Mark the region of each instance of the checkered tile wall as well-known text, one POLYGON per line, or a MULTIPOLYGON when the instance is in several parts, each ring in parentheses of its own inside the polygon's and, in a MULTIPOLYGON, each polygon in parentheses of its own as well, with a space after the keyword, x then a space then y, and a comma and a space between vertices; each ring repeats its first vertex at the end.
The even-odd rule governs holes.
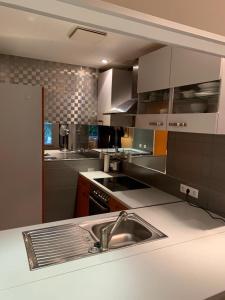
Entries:
POLYGON ((66 64, 19 57, 0 54, 0 82, 8 82, 16 84, 23 83, 21 84, 40 85, 45 88, 45 119, 50 122, 56 123, 80 124, 95 123, 97 119, 97 87, 98 71, 92 68, 66 64))

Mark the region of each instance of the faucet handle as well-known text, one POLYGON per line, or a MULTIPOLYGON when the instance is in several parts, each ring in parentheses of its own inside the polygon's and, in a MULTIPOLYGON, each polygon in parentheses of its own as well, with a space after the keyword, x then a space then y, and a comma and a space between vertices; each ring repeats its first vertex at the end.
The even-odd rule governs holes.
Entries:
POLYGON ((120 211, 119 216, 118 217, 124 216, 123 215, 127 217, 128 215, 128 214, 125 210, 121 210, 123 211, 120 211))

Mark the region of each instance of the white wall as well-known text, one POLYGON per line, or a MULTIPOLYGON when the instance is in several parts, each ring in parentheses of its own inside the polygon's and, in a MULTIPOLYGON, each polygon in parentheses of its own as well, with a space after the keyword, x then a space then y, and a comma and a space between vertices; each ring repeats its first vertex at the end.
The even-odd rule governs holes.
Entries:
POLYGON ((122 6, 159 17, 163 18, 197 28, 211 32, 223 35, 225 36, 225 0, 190 0, 186 1, 178 0, 141 0, 137 1, 125 0, 103 0, 104 2, 108 2, 122 6))

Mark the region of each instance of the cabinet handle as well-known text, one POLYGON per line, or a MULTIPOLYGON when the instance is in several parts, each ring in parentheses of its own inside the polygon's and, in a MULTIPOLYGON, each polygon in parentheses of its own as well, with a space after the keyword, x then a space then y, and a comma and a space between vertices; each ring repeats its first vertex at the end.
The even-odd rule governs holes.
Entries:
POLYGON ((183 122, 173 122, 169 123, 169 126, 178 127, 186 127, 187 125, 187 123, 183 122))
POLYGON ((149 122, 149 126, 163 126, 163 122, 149 122))

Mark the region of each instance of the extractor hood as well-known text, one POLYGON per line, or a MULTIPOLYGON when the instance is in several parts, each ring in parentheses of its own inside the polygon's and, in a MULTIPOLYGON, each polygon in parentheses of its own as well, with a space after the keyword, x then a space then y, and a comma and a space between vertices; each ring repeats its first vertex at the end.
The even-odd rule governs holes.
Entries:
POLYGON ((117 114, 136 114, 137 110, 137 98, 133 98, 123 102, 123 103, 115 107, 113 107, 107 112, 103 113, 104 115, 117 114))
MULTIPOLYGON (((118 84, 113 88, 116 89, 116 95, 120 95, 120 101, 117 100, 119 99, 113 99, 115 100, 111 102, 111 108, 103 113, 104 115, 121 114, 132 115, 136 115, 137 111, 137 104, 138 100, 137 89, 137 75, 138 67, 134 66, 132 71, 130 71, 129 80, 128 79, 129 84, 118 84), (127 91, 128 91, 129 90, 129 97, 127 91)), ((115 71, 115 76, 116 78, 117 74, 115 71)), ((117 80, 119 81, 118 77, 117 80)))

